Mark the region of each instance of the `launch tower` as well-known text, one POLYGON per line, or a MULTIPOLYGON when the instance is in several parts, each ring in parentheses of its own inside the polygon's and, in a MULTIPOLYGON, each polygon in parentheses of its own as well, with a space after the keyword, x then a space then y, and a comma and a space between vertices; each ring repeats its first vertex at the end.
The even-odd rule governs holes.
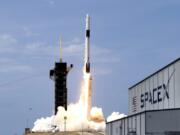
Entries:
POLYGON ((62 46, 61 48, 62 44, 60 39, 60 54, 61 54, 60 58, 60 62, 55 62, 55 66, 54 69, 50 70, 50 77, 55 83, 55 114, 57 113, 59 105, 60 106, 61 106, 65 108, 66 111, 67 109, 67 88, 66 84, 67 80, 67 75, 70 70, 73 66, 72 64, 68 67, 66 62, 63 62, 62 59, 62 46))

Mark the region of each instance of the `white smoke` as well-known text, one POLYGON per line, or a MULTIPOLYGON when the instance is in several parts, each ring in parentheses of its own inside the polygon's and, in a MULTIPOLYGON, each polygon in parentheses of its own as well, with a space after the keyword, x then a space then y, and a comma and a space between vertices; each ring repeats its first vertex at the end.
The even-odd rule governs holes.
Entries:
POLYGON ((97 107, 91 107, 91 91, 92 93, 91 86, 91 77, 90 73, 83 72, 83 81, 81 90, 81 94, 78 102, 73 104, 73 103, 69 105, 68 104, 67 111, 62 107, 58 107, 58 110, 57 114, 50 117, 38 119, 34 124, 34 126, 32 130, 34 132, 52 132, 57 130, 60 131, 76 131, 89 130, 104 131, 105 129, 105 123, 102 109, 97 107))
POLYGON ((83 118, 83 114, 84 115, 81 111, 82 107, 78 104, 70 104, 68 107, 68 111, 64 111, 66 110, 62 107, 59 107, 58 110, 57 115, 45 118, 37 119, 32 130, 34 132, 52 132, 57 129, 60 131, 64 131, 66 125, 66 131, 74 131, 89 130, 104 131, 105 129, 105 124, 103 115, 102 110, 101 108, 93 107, 91 110, 91 114, 92 120, 90 120, 83 118), (66 123, 64 117, 66 117, 66 123))
POLYGON ((119 112, 114 112, 109 116, 107 118, 107 122, 113 121, 119 119, 126 117, 128 115, 122 114, 124 113, 120 114, 119 112))
POLYGON ((37 131, 44 132, 48 132, 53 130, 52 121, 54 118, 54 116, 50 116, 52 117, 49 117, 37 119, 35 123, 34 122, 34 126, 32 130, 32 131, 37 132, 37 131))

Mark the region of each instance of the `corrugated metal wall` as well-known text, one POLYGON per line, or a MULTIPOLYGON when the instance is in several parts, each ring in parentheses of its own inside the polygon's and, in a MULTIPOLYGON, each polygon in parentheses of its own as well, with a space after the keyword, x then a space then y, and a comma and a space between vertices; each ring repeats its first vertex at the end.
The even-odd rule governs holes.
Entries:
POLYGON ((179 135, 180 133, 180 109, 176 110, 170 110, 154 111, 150 111, 135 115, 131 116, 125 118, 110 122, 106 124, 106 135, 174 135, 175 133, 179 135))
POLYGON ((159 111, 153 112, 155 111, 149 112, 147 112, 146 115, 146 134, 161 134, 165 133, 164 134, 168 132, 179 132, 180 135, 180 110, 168 110, 166 111, 159 111))
POLYGON ((136 133, 136 135, 145 135, 145 113, 144 113, 130 117, 121 119, 116 121, 110 122, 106 124, 106 135, 127 135, 136 133))

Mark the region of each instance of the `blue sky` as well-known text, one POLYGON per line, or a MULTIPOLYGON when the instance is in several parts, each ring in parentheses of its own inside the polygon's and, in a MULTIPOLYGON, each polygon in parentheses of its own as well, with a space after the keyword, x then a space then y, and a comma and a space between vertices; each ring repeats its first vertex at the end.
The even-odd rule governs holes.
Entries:
POLYGON ((54 62, 59 60, 59 36, 62 35, 64 43, 64 61, 74 64, 74 67, 68 76, 68 99, 69 103, 76 102, 79 96, 80 84, 82 74, 85 27, 85 17, 87 13, 91 16, 91 45, 93 84, 93 105, 102 107, 106 117, 113 111, 128 113, 128 88, 148 75, 175 59, 179 57, 180 47, 180 0, 153 0, 149 1, 143 0, 136 1, 124 0, 78 0, 74 1, 70 0, 34 0, 28 1, 22 0, 10 1, 6 1, 0 1, 0 100, 0 134, 20 135, 28 123, 31 128, 33 123, 37 118, 51 115, 54 107, 53 94, 54 86, 53 82, 49 78, 49 70, 54 67, 54 62))

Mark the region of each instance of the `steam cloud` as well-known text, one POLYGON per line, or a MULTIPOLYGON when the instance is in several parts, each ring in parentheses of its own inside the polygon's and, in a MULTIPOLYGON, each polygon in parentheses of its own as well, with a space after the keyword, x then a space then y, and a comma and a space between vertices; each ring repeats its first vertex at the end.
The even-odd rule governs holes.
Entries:
POLYGON ((114 112, 109 116, 107 118, 107 122, 113 121, 119 119, 126 117, 126 115, 122 113, 121 115, 119 112, 114 112))
MULTIPOLYGON (((90 73, 83 72, 83 81, 81 90, 81 94, 78 102, 76 103, 72 103, 68 105, 67 112, 62 106, 58 107, 58 111, 57 114, 50 117, 42 118, 36 120, 32 129, 33 132, 47 132, 62 131, 66 130, 67 131, 79 131, 86 130, 84 131, 90 130, 101 131, 105 131, 105 120, 104 118, 102 109, 97 107, 91 107, 91 77, 90 73), (64 119, 67 118, 66 120, 64 119)), ((118 112, 114 112, 109 116, 107 118, 107 122, 108 122, 125 117, 127 116, 125 114, 121 114, 118 112)))
POLYGON ((76 103, 70 103, 72 104, 68 105, 67 112, 62 106, 58 107, 58 111, 57 114, 50 117, 37 119, 35 123, 34 122, 34 126, 32 129, 33 132, 45 132, 62 131, 66 130, 67 131, 74 131, 89 130, 104 131, 105 129, 105 122, 102 109, 97 107, 91 107, 91 77, 90 73, 83 72, 83 81, 82 85, 80 98, 78 102, 76 103), (65 121, 65 117, 67 118, 65 121))
POLYGON ((34 132, 52 132, 57 130, 62 131, 64 131, 65 124, 64 117, 65 116, 67 117, 66 124, 66 131, 74 131, 89 130, 104 131, 105 127, 105 123, 106 122, 102 121, 103 117, 102 110, 103 109, 94 107, 91 109, 91 113, 93 112, 95 118, 102 120, 100 121, 96 121, 84 119, 82 116, 83 115, 80 111, 81 106, 80 108, 79 104, 70 104, 68 107, 68 111, 64 111, 66 110, 62 107, 60 107, 59 106, 57 115, 45 118, 37 119, 32 130, 34 132), (94 112, 93 111, 96 111, 94 112))

